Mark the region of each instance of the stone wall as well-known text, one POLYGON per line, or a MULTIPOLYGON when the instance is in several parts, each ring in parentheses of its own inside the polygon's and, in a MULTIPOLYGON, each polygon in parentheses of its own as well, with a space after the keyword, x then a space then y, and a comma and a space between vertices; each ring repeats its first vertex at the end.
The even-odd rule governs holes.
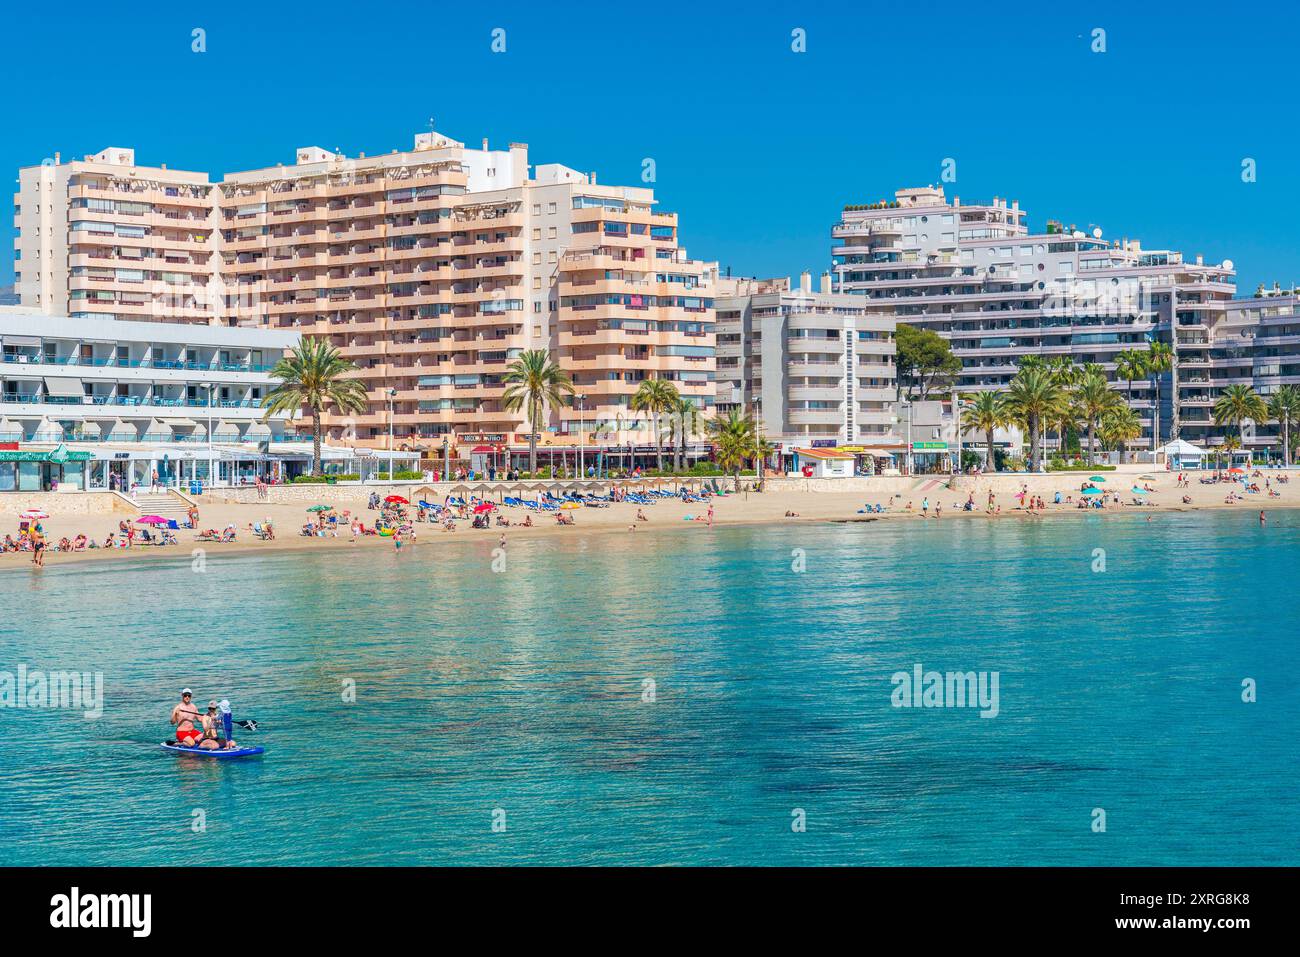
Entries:
POLYGON ((38 508, 52 515, 74 515, 107 514, 118 512, 133 513, 137 511, 133 504, 117 493, 106 491, 91 491, 87 492, 7 492, 0 495, 0 506, 13 515, 31 508, 38 508))

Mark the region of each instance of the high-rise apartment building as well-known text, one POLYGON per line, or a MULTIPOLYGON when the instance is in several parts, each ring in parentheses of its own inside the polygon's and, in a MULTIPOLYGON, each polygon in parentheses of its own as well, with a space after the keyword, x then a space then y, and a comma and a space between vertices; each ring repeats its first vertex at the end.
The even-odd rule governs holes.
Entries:
POLYGON ((15 287, 21 306, 46 315, 95 318, 213 322, 217 314, 208 287, 216 273, 213 188, 206 174, 136 165, 133 149, 111 147, 85 159, 63 164, 59 157, 19 171, 19 191, 15 196, 15 287))
POLYGON ((969 205, 947 200, 941 186, 898 190, 893 201, 845 208, 833 231, 832 257, 840 291, 863 295, 894 310, 898 320, 931 329, 948 339, 963 368, 956 386, 963 391, 1003 388, 1015 373, 1021 357, 1069 355, 1077 364, 1095 363, 1103 367, 1137 412, 1148 444, 1157 419, 1154 381, 1122 382, 1114 374, 1116 354, 1160 339, 1172 344, 1176 357, 1175 368, 1159 377, 1159 427, 1162 440, 1175 433, 1192 442, 1207 442, 1214 434, 1198 413, 1201 382, 1185 380, 1206 366, 1216 328, 1222 323, 1236 286, 1231 262, 1215 265, 1168 250, 1144 250, 1136 240, 1105 241, 1099 229, 1086 232, 1049 221, 1043 233, 1031 233, 1019 204, 995 198, 989 205, 969 205))
POLYGON ((796 289, 789 279, 719 279, 717 303, 717 404, 720 412, 737 407, 756 417, 767 439, 785 444, 883 447, 897 445, 890 405, 897 399, 894 332, 895 321, 890 310, 860 296, 832 293, 830 274, 822 275, 819 290, 813 290, 811 276, 804 272, 796 289))
POLYGON ((713 265, 690 260, 679 243, 676 214, 658 211, 652 189, 599 185, 595 176, 555 164, 529 167, 527 145, 473 149, 436 132, 419 134, 411 151, 351 158, 315 147, 298 149, 295 164, 230 174, 210 187, 205 176, 136 168, 130 150, 112 150, 65 173, 58 164, 22 171, 18 218, 22 304, 56 313, 66 293, 73 315, 85 283, 97 310, 126 317, 165 302, 165 318, 281 328, 329 338, 358 367, 372 401, 365 414, 324 416, 327 438, 435 449, 443 438, 507 450, 528 445, 526 412, 505 409, 503 373, 524 350, 545 349, 572 376, 577 393, 571 406, 550 412, 545 445, 635 446, 653 443, 649 419, 631 409, 631 397, 645 377, 666 378, 702 409, 713 405, 713 265), (83 233, 103 263, 94 275, 30 272, 28 245, 58 240, 68 246, 69 268, 90 265, 79 246, 83 233), (142 250, 157 268, 139 271, 123 252, 142 250), (77 203, 102 194, 113 204, 79 213, 77 203), (189 254, 193 272, 171 270, 174 255, 189 254), (138 272, 155 285, 132 293, 138 272), (172 238, 176 221, 189 229, 184 239, 172 238), (118 192, 143 205, 122 207, 118 192))

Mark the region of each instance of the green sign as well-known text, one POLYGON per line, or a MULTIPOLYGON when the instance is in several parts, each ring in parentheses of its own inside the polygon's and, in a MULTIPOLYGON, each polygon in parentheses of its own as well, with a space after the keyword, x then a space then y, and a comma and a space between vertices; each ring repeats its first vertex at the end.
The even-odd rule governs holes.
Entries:
POLYGON ((912 442, 912 451, 942 451, 946 452, 948 449, 948 443, 940 441, 933 441, 929 442, 912 442))

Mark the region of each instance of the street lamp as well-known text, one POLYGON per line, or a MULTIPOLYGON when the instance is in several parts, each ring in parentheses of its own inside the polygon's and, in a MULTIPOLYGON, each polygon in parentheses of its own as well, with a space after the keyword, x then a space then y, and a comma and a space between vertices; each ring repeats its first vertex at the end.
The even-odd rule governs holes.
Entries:
POLYGON ((450 481, 449 438, 445 433, 442 439, 442 446, 444 461, 443 481, 450 481))
POLYGON ((397 394, 397 389, 391 388, 387 391, 389 415, 389 434, 388 449, 389 453, 388 466, 388 479, 390 483, 393 481, 393 459, 391 454, 393 450, 394 438, 394 412, 393 410, 394 400, 397 394))
POLYGON ((584 426, 582 413, 585 400, 585 394, 578 394, 576 398, 579 414, 579 432, 578 436, 579 452, 579 457, 578 478, 581 479, 585 476, 585 454, 583 430, 584 426))
POLYGON ((212 430, 213 402, 215 383, 210 382, 206 384, 208 399, 208 416, 207 433, 208 455, 209 472, 208 478, 211 485, 215 486, 216 482, 213 476, 214 463, 213 459, 214 455, 212 430))

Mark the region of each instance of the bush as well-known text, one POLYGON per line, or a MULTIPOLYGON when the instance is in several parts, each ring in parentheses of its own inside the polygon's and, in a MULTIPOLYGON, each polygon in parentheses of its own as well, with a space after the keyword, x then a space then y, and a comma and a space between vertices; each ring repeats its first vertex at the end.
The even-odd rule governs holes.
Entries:
POLYGON ((1104 464, 1095 464, 1091 465, 1075 461, 1068 461, 1057 458, 1050 461, 1048 467, 1048 472, 1077 472, 1114 471, 1116 466, 1104 464))

